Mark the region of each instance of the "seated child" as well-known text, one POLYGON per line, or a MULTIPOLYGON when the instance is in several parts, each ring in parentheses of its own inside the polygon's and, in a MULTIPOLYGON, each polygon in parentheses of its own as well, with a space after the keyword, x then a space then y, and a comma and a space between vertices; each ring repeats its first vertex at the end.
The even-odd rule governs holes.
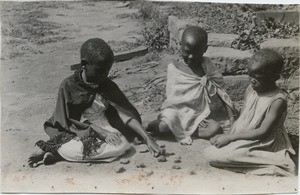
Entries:
POLYGON ((219 98, 225 106, 230 116, 230 120, 234 122, 233 104, 224 88, 224 83, 222 75, 209 58, 203 56, 207 49, 208 36, 205 30, 199 27, 191 26, 184 30, 181 41, 181 56, 183 59, 168 65, 166 91, 166 99, 162 107, 162 111, 157 119, 148 124, 148 131, 155 133, 163 133, 172 132, 177 140, 184 145, 190 145, 192 142, 191 135, 196 131, 197 136, 200 138, 208 139, 220 131, 220 127, 216 121, 210 119, 211 109, 214 103, 213 98, 219 98))
POLYGON ((227 134, 221 134, 209 139, 212 145, 205 149, 205 155, 211 165, 221 168, 237 168, 241 171, 259 175, 288 175, 295 173, 295 165, 288 154, 295 154, 290 141, 284 127, 284 123, 287 112, 287 97, 276 85, 276 80, 280 79, 280 74, 284 63, 282 57, 277 53, 269 49, 262 49, 253 55, 248 64, 248 71, 250 78, 250 83, 245 95, 245 100, 241 114, 227 134))
POLYGON ((161 149, 142 127, 140 115, 114 82, 109 79, 108 75, 114 61, 114 55, 109 45, 101 39, 97 38, 93 38, 86 41, 82 46, 80 51, 82 69, 64 80, 59 89, 57 102, 55 110, 51 118, 44 123, 44 128, 50 139, 48 142, 38 141, 36 144, 42 151, 33 155, 29 159, 29 165, 31 166, 46 157, 45 153, 49 156, 60 156, 64 159, 69 161, 84 162, 92 161, 111 162, 126 152, 130 146, 125 138, 117 129, 129 138, 130 134, 141 136, 146 142, 150 152, 155 156, 160 155, 161 149), (133 130, 134 134, 128 130, 133 130))

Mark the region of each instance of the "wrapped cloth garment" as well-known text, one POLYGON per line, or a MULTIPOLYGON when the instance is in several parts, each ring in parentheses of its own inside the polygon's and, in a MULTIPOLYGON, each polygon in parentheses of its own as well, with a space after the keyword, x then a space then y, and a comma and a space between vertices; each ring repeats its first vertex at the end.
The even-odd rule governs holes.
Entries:
MULTIPOLYGON (((225 146, 217 149, 215 146, 210 146, 205 149, 205 155, 210 164, 217 167, 224 168, 228 167, 232 168, 236 168, 250 174, 267 175, 278 175, 282 176, 293 175, 295 172, 295 163, 290 159, 290 154, 295 154, 288 136, 283 124, 287 113, 285 112, 267 137, 262 140, 239 140, 232 142, 225 146)), ((269 93, 263 94, 257 94, 250 85, 246 92, 246 97, 244 106, 240 116, 234 124, 230 132, 232 134, 259 128, 266 115, 267 115, 272 103, 279 99, 287 101, 285 94, 279 89, 269 93)))
POLYGON ((229 107, 233 108, 233 104, 230 98, 224 88, 224 81, 222 75, 216 66, 211 61, 208 57, 203 57, 201 65, 205 73, 205 75, 201 77, 184 72, 177 67, 186 65, 178 64, 184 62, 176 62, 168 65, 167 76, 166 95, 166 99, 162 107, 162 111, 158 118, 160 120, 165 122, 169 127, 179 142, 186 144, 192 143, 191 136, 195 131, 202 120, 206 119, 211 114, 211 106, 215 103, 211 101, 211 98, 217 94, 229 107))

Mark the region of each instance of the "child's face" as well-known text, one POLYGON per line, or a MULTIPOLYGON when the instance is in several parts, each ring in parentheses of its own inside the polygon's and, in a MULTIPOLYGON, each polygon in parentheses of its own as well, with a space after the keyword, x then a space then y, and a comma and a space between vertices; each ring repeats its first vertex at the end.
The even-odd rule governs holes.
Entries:
POLYGON ((99 84, 103 82, 107 79, 110 69, 112 65, 112 63, 103 64, 97 63, 89 63, 86 65, 85 74, 86 76, 88 81, 95 84, 99 84))
POLYGON ((250 79, 250 83, 253 89, 258 92, 264 92, 268 90, 269 88, 273 86, 276 80, 277 79, 274 79, 272 75, 269 75, 263 72, 263 69, 261 65, 257 64, 249 64, 248 67, 248 72, 250 79))
POLYGON ((204 53, 206 52, 207 46, 206 44, 201 44, 195 40, 192 36, 186 36, 185 38, 184 36, 181 42, 181 48, 182 52, 181 55, 187 65, 191 67, 192 66, 196 66, 200 63, 204 53))

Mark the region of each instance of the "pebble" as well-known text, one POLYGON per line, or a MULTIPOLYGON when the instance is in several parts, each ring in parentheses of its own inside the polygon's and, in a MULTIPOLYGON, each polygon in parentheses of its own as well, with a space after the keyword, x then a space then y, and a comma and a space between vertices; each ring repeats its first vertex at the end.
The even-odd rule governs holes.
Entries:
POLYGON ((25 167, 25 165, 22 166, 25 167))
POLYGON ((37 163, 35 163, 31 166, 35 168, 37 167, 37 163))
POLYGON ((123 167, 119 167, 116 171, 116 173, 120 173, 125 172, 126 169, 123 167))
POLYGON ((153 170, 149 169, 147 169, 143 171, 146 173, 146 176, 150 176, 154 173, 153 170))
POLYGON ((120 160, 121 165, 122 164, 126 164, 130 163, 129 159, 124 158, 120 160))
POLYGON ((193 169, 191 172, 190 170, 190 175, 195 175, 196 173, 193 169))
POLYGON ((141 145, 142 143, 143 142, 137 139, 139 138, 135 137, 133 141, 133 144, 136 145, 141 145))
POLYGON ((180 163, 183 162, 179 159, 177 159, 173 162, 176 163, 180 163))
POLYGON ((169 153, 166 153, 165 157, 166 156, 172 156, 176 154, 173 152, 169 153))
POLYGON ((140 168, 145 168, 147 166, 143 163, 139 164, 135 167, 140 168))
POLYGON ((177 165, 175 165, 171 168, 179 170, 180 168, 181 170, 181 167, 177 165))
POLYGON ((165 148, 165 145, 162 145, 159 147, 164 148, 165 148))
POLYGON ((158 158, 158 162, 166 162, 167 160, 165 156, 161 156, 158 158))

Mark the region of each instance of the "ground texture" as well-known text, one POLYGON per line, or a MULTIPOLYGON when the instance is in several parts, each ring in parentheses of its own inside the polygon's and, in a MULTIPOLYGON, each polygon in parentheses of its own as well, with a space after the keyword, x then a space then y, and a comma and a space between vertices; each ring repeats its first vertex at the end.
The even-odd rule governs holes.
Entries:
MULTIPOLYGON (((93 37, 99 37, 109 42, 115 51, 123 51, 140 44, 139 38, 142 27, 132 16, 137 10, 119 6, 118 2, 65 2, 21 3, 2 3, 1 20, 3 31, 2 37, 1 80, 1 170, 2 192, 71 192, 152 193, 250 193, 297 192, 297 177, 282 178, 278 177, 244 175, 214 168, 209 165, 202 156, 202 150, 210 144, 204 140, 195 140, 192 146, 182 146, 172 139, 165 141, 158 141, 159 145, 164 145, 169 155, 166 162, 159 162, 148 153, 139 153, 146 149, 145 145, 134 146, 130 153, 123 157, 129 159, 129 164, 122 165, 119 160, 109 164, 100 164, 60 162, 50 166, 40 166, 34 169, 27 167, 27 159, 31 152, 35 142, 40 139, 48 139, 42 127, 44 121, 51 116, 55 105, 57 90, 61 81, 72 73, 69 65, 79 62, 79 47, 86 40, 93 37), (121 167, 125 169, 122 173, 116 173, 121 167), (175 163, 177 158, 181 158, 181 162, 175 163), (140 164, 145 164, 144 168, 138 168, 140 164)), ((116 63, 112 69, 111 76, 138 109, 145 125, 156 117, 163 99, 164 87, 164 81, 163 76, 166 71, 166 65, 175 57, 169 53, 159 54, 151 54, 128 61, 116 63)))

